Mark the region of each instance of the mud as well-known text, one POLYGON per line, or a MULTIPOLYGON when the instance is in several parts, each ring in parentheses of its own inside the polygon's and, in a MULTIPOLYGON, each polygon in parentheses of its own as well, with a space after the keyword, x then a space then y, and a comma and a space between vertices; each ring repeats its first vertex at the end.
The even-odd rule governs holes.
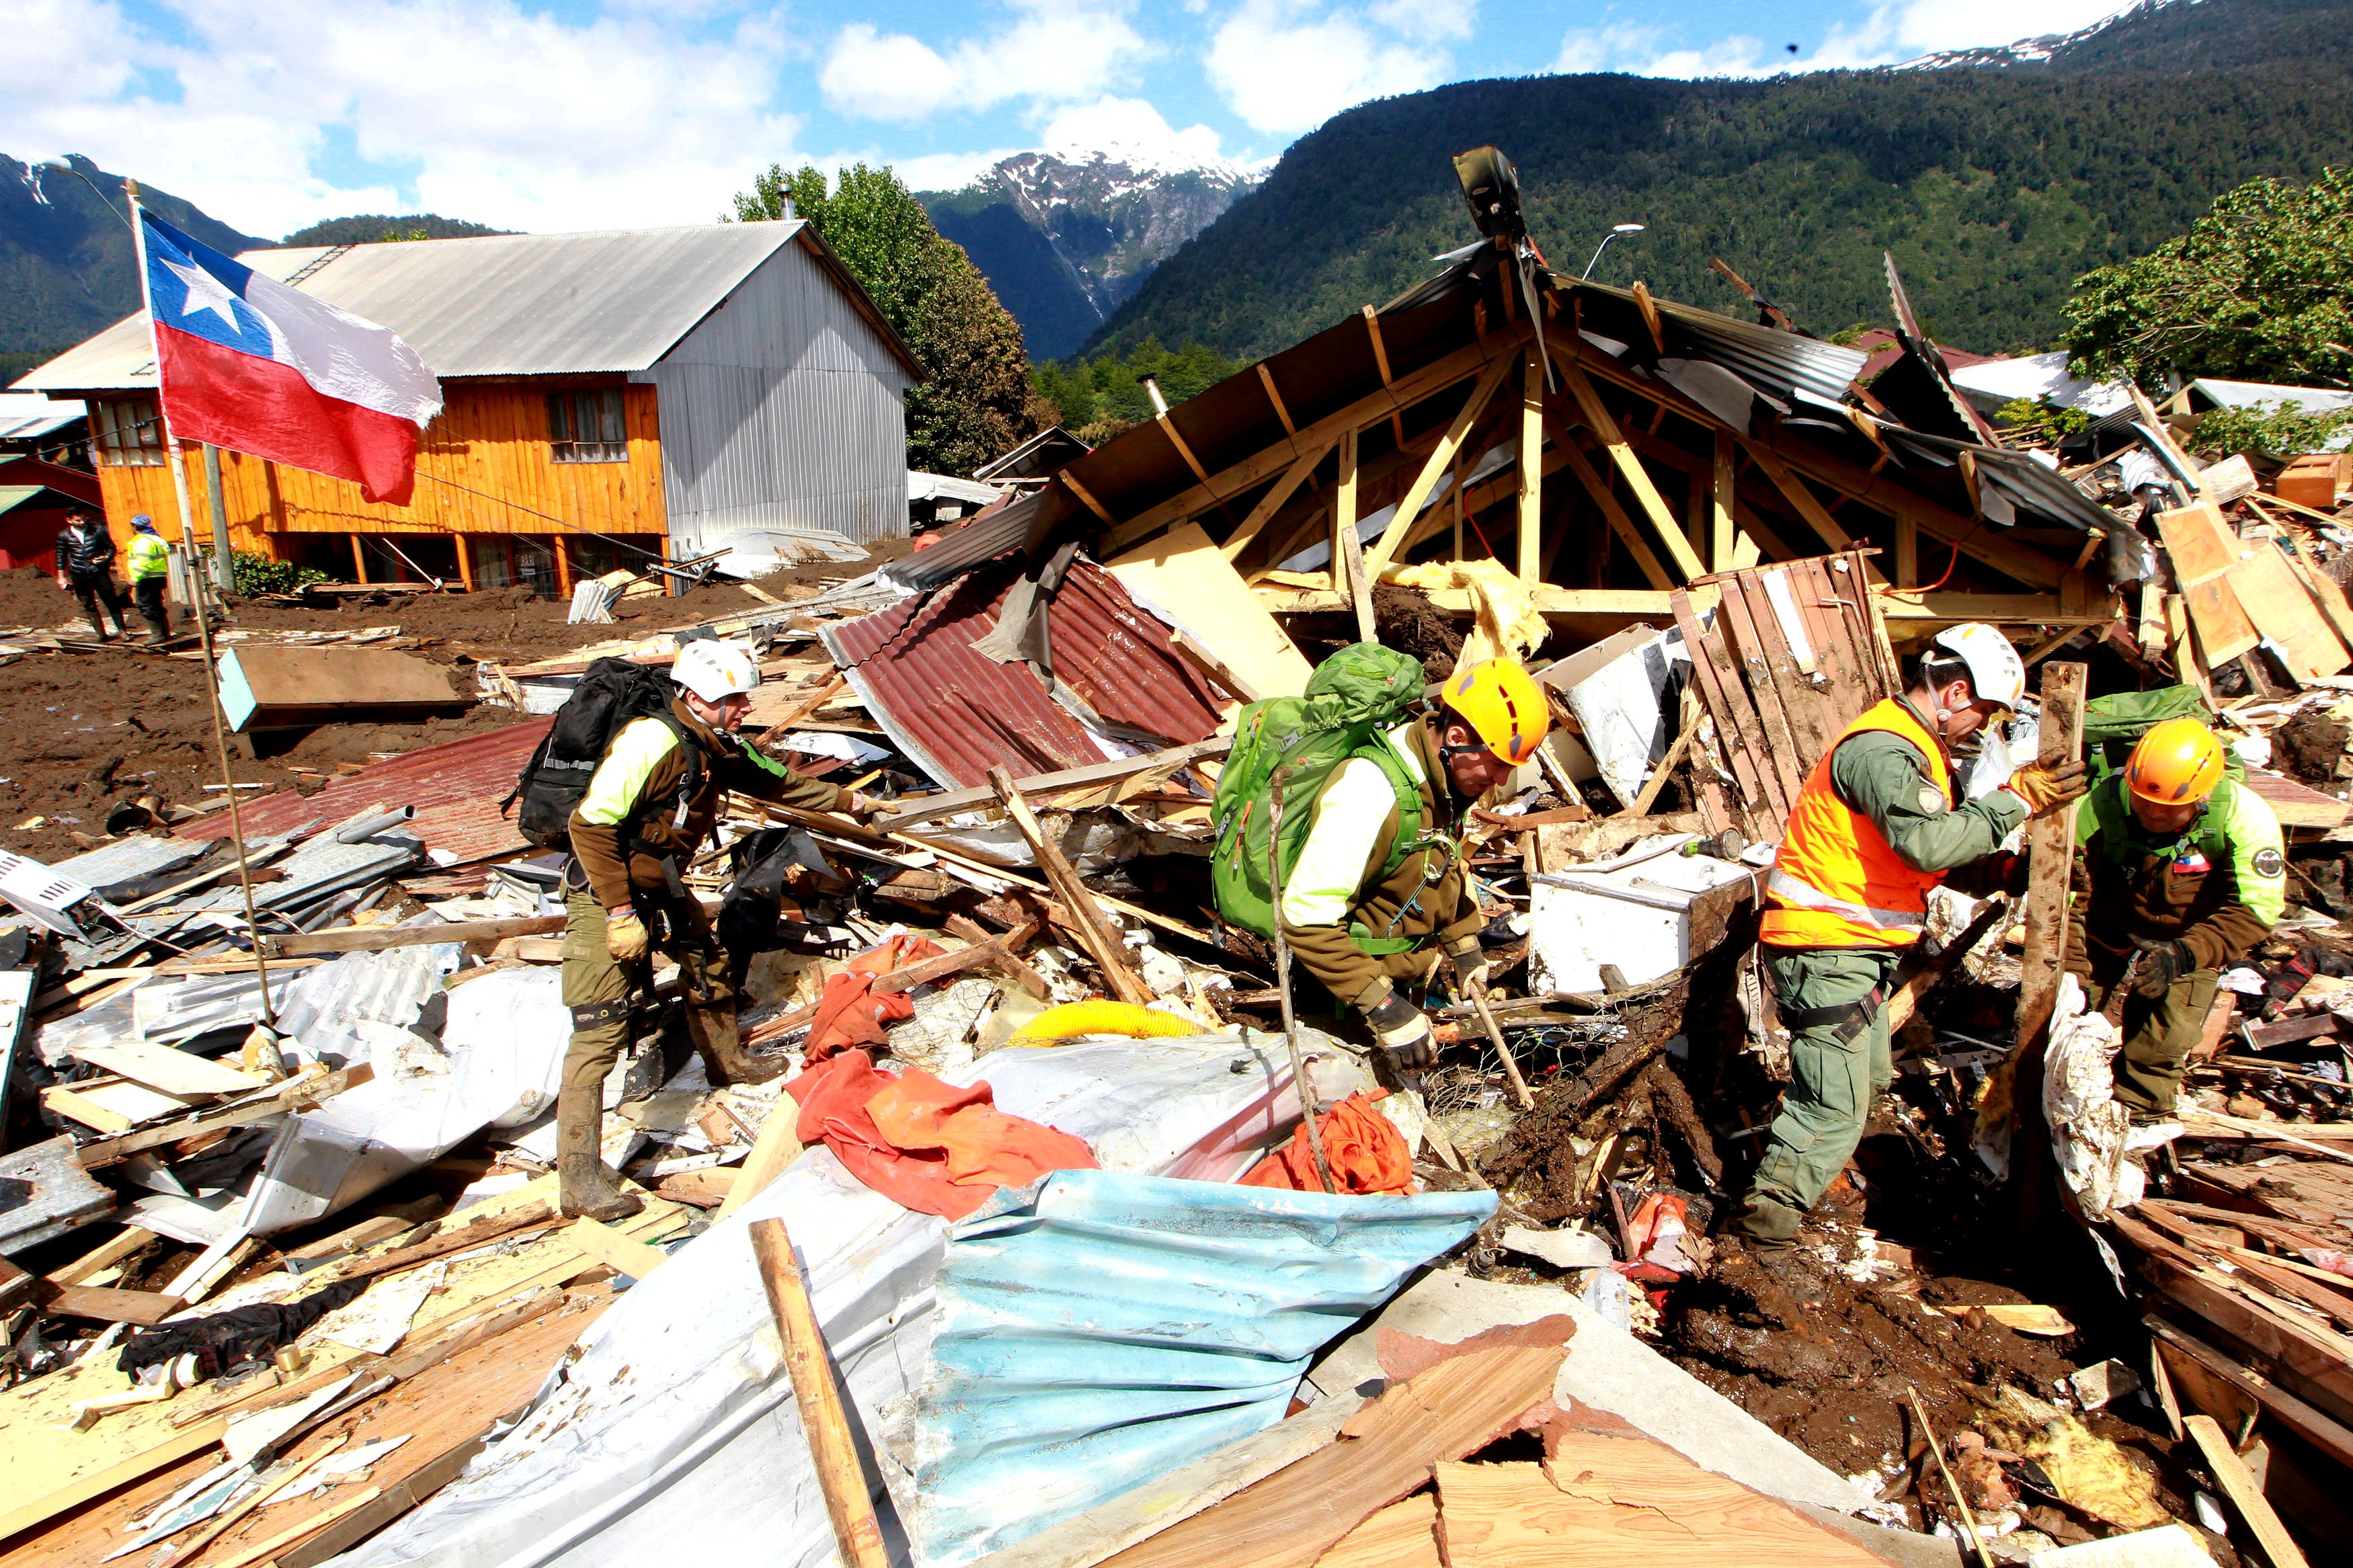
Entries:
POLYGON ((1448 616, 1435 608, 1421 592, 1396 586, 1376 585, 1372 593, 1373 609, 1381 644, 1410 654, 1422 661, 1427 680, 1440 682, 1451 674, 1465 640, 1448 616))
POLYGON ((2347 752, 2348 724, 2330 718, 2322 710, 2306 710, 2271 731, 2274 766, 2308 785, 2333 794, 2338 763, 2347 752))

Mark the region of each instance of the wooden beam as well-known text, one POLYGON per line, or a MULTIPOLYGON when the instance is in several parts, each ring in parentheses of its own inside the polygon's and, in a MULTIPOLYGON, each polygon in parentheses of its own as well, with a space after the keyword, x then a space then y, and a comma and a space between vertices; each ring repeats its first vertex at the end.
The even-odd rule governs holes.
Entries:
POLYGON ((1525 357, 1522 388, 1518 455, 1518 508, 1517 574, 1523 585, 1533 587, 1541 580, 1540 557, 1545 375, 1542 358, 1532 350, 1525 357))
POLYGON ((1393 561, 1403 546, 1437 480, 1454 462, 1471 428, 1488 405, 1512 366, 1510 357, 1499 357, 1486 367, 1463 404, 1398 501, 1394 516, 1379 540, 1366 552, 1366 571, 1373 580, 1393 561))
POLYGON ((1298 430, 1280 394, 1269 367, 1264 361, 1260 361, 1255 368, 1271 406, 1288 436, 1296 438, 1298 430))
POLYGON ((1711 505, 1710 551, 1708 558, 1714 570, 1731 570, 1735 545, 1736 486, 1736 481, 1735 445, 1730 430, 1717 430, 1714 444, 1713 481, 1710 492, 1711 505))
POLYGON ((2307 1568, 2306 1558, 2266 1499, 2261 1486, 2212 1417, 2200 1414, 2185 1416, 2184 1426, 2195 1442, 2211 1475, 2253 1537, 2272 1568, 2307 1568))
POLYGON ((1057 471, 1055 478, 1091 511, 1106 525, 1115 525, 1116 521, 1102 502, 1065 468, 1057 471))
POLYGON ((1609 484, 1593 467, 1579 446, 1566 430, 1556 429, 1555 450, 1597 503, 1609 527, 1630 552, 1645 577, 1655 589, 1665 590, 1673 587, 1674 582, 1619 501, 1609 484))
POLYGON ((1977 620, 2000 625, 2042 626, 2100 626, 2116 619, 2122 610, 2114 599, 2071 609, 2062 595, 1984 594, 1963 591, 1906 592, 1874 584, 1873 589, 1884 620, 1905 625, 1908 632, 1925 633, 1939 626, 1977 620))
POLYGON ((1282 471, 1306 445, 1333 440, 1391 412, 1409 408, 1460 380, 1475 374, 1492 359, 1513 353, 1525 334, 1520 331, 1503 331, 1469 344, 1297 431, 1297 444, 1275 443, 1110 530, 1095 548, 1100 555, 1114 554, 1166 526, 1187 520, 1225 500, 1249 490, 1282 471))
POLYGON ((501 940, 506 937, 551 934, 564 930, 565 915, 515 917, 492 921, 445 922, 428 926, 353 927, 263 939, 269 957, 340 953, 443 943, 501 940))
POLYGON ((1895 562, 1895 584, 1907 589, 1920 585, 1919 566, 1919 528, 1916 520, 1907 516, 1894 519, 1895 562))
POLYGON ((1742 444, 1755 464, 1786 498, 1799 517, 1807 523, 1831 550, 1841 551, 1853 548, 1853 540, 1773 450, 1762 444, 1745 439, 1742 444))
POLYGON ((1337 442, 1321 444, 1303 453, 1275 482, 1231 536, 1219 547, 1228 563, 1234 562, 1254 542, 1271 519, 1326 456, 1337 442))
POLYGON ((1358 435, 1353 429, 1340 437, 1337 480, 1335 489, 1330 533, 1331 571, 1335 588, 1347 593, 1356 614, 1360 641, 1377 641, 1363 552, 1357 535, 1358 469, 1358 435))
POLYGON ((1107 918, 1056 845, 1047 836, 1006 769, 999 765, 988 770, 991 785, 1019 833, 1029 844, 1041 874, 1079 926, 1082 942, 1101 972, 1106 986, 1118 1000, 1146 1005, 1156 998, 1126 960, 1124 940, 1115 922, 1107 918))
POLYGON ((1569 358, 1558 366, 1582 413, 1585 423, 1601 439, 1618 470, 1636 498, 1686 581, 1705 575, 1705 569, 1616 421, 1580 367, 1579 358, 1569 358))
POLYGON ((1155 414, 1155 424, 1161 428, 1181 458, 1199 480, 1205 483, 1209 479, 1208 472, 1175 425, 1169 415, 1164 412, 1155 414))
MULTIPOLYGON (((1366 324, 1378 374, 1385 388, 1392 384, 1393 378, 1377 313, 1371 304, 1361 306, 1362 317, 1366 324)), ((1400 447, 1406 443, 1400 412, 1393 409, 1388 416, 1394 439, 1400 447)))

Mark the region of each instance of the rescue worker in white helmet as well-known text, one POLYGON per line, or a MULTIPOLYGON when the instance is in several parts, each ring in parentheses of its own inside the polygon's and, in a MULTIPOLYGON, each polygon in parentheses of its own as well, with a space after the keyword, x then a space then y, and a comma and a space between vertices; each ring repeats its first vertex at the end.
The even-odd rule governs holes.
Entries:
POLYGON ((688 1028, 713 1081, 758 1082, 779 1075, 786 1062, 755 1058, 741 1045, 729 962, 699 903, 680 877, 712 834, 723 793, 730 790, 784 805, 868 816, 876 806, 866 795, 799 776, 739 736, 760 676, 752 652, 742 646, 706 638, 687 642, 670 673, 679 689, 664 713, 635 719, 615 732, 571 820, 561 996, 574 1016, 558 1103, 558 1168, 562 1213, 601 1219, 627 1217, 642 1204, 618 1188, 599 1159, 602 1087, 628 1040, 632 985, 645 974, 649 948, 658 942, 680 965, 688 1028))
POLYGON ((1918 658, 1910 688, 1861 713, 1817 762, 1793 807, 1767 885, 1759 957, 1790 1040, 1790 1082, 1744 1203, 1729 1225, 1760 1263, 1778 1268, 1788 1260, 1803 1220, 1855 1150, 1873 1103, 1893 1079, 1885 1003, 1891 973, 1924 929, 1927 893, 1967 867, 1963 891, 2024 890, 2023 858, 1995 853, 2013 828, 2084 794, 2084 763, 2021 769, 2003 789, 1976 800, 1960 798, 1950 748, 2014 710, 2024 691, 2024 667, 2015 649, 1990 626, 1966 623, 1940 632, 1918 658))

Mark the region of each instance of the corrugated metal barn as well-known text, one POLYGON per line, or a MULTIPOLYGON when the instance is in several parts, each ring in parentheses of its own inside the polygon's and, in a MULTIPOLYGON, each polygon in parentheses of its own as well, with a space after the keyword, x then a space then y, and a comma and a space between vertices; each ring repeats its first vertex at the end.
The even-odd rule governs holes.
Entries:
MULTIPOLYGON (((440 575, 487 588, 522 582, 568 594, 573 577, 656 555, 692 559, 750 533, 832 531, 861 541, 902 534, 907 527, 903 395, 922 376, 916 362, 843 265, 806 222, 792 221, 563 235, 522 235, 246 253, 243 263, 399 333, 443 380, 446 407, 420 438, 419 481, 410 507, 369 505, 352 484, 223 452, 216 498, 237 546, 369 581, 440 575)), ((147 511, 174 538, 178 510, 157 420, 151 340, 143 313, 124 321, 22 378, 17 387, 90 401, 92 447, 114 531, 127 541, 131 514, 147 511)), ((208 541, 215 492, 200 453, 183 454, 199 536, 208 541)))

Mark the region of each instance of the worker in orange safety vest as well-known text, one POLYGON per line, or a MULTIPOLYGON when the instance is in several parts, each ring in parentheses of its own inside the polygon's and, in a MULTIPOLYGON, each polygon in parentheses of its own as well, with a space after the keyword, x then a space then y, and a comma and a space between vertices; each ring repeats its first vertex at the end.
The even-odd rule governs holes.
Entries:
POLYGON ((1919 658, 1909 689, 1857 716, 1816 763, 1793 807, 1767 885, 1759 954, 1783 1024, 1790 1032, 1790 1082, 1744 1203, 1728 1226, 1758 1261, 1778 1271, 1788 1261, 1803 1219, 1855 1151, 1870 1108, 1893 1078, 1885 1001, 1895 963, 1924 931, 1927 894, 1967 866, 1962 891, 2024 890, 2023 858, 1996 852, 2015 827, 2083 794, 2084 763, 2020 769, 2003 788, 1974 800, 1957 797, 1951 748, 2016 708, 2024 691, 2024 667, 2015 648, 1992 626, 1968 623, 1941 631, 1919 658))

